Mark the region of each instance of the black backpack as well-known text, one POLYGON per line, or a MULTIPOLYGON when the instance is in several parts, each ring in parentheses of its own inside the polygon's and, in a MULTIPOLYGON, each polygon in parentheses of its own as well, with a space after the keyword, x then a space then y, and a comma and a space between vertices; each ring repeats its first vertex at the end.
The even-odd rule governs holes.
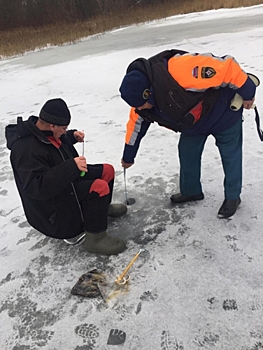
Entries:
POLYGON ((161 111, 171 119, 171 122, 166 121, 152 113, 151 110, 135 110, 139 115, 150 122, 157 122, 159 125, 167 127, 177 132, 191 127, 202 118, 211 110, 219 95, 219 90, 211 88, 203 92, 196 92, 188 91, 181 87, 173 78, 167 70, 167 61, 176 54, 182 55, 188 52, 185 51, 173 49, 164 51, 148 59, 142 58, 138 58, 129 65, 127 69, 127 73, 133 70, 139 70, 147 75, 153 87, 155 100, 158 107, 161 111))

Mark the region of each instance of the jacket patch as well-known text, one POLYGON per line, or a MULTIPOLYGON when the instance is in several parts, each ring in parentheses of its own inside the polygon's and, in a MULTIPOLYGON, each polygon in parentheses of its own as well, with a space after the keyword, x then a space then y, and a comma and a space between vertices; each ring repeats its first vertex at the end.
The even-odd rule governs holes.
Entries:
POLYGON ((193 77, 198 78, 198 68, 200 67, 196 66, 192 71, 192 73, 193 77))
POLYGON ((143 95, 143 99, 148 100, 150 96, 150 90, 149 89, 145 89, 143 92, 142 97, 143 95))
POLYGON ((210 67, 202 67, 201 73, 201 77, 205 79, 208 78, 213 78, 211 77, 215 76, 216 72, 214 68, 210 67))

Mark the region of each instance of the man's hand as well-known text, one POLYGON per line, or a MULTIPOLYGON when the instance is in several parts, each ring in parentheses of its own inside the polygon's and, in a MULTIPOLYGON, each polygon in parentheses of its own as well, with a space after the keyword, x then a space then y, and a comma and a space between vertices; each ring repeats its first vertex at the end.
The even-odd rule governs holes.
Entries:
POLYGON ((84 132, 80 131, 74 131, 74 135, 75 139, 79 142, 83 142, 85 136, 84 132))
POLYGON ((243 101, 243 107, 246 109, 251 109, 252 108, 254 104, 255 98, 251 99, 253 100, 243 101))
POLYGON ((121 161, 122 167, 126 169, 132 166, 134 163, 125 163, 122 158, 121 161))
POLYGON ((82 171, 86 172, 88 171, 86 162, 86 158, 82 156, 78 156, 80 157, 75 157, 74 160, 79 170, 82 171))

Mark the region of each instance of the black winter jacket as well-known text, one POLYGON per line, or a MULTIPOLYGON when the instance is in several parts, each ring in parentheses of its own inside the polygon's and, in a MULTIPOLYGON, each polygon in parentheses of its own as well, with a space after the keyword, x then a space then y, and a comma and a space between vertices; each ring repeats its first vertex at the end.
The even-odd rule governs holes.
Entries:
POLYGON ((73 134, 75 130, 71 130, 61 137, 63 152, 52 144, 41 130, 36 127, 37 117, 32 116, 26 121, 19 120, 18 124, 8 125, 6 128, 7 147, 11 150, 11 154, 10 158, 16 183, 21 199, 25 214, 29 224, 42 233, 48 236, 61 239, 74 237, 83 232, 82 223, 82 214, 80 205, 78 201, 73 183, 79 179, 80 172, 74 160, 79 155, 73 145, 76 141, 73 134), (67 154, 67 158, 62 154, 67 154))

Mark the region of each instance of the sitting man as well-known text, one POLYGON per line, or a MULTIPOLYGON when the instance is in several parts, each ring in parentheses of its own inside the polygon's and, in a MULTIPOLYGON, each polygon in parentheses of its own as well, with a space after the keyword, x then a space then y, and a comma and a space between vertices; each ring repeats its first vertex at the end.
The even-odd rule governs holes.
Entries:
POLYGON ((30 225, 47 236, 59 239, 70 239, 86 231, 86 239, 85 243, 87 251, 109 255, 118 254, 126 248, 125 241, 107 235, 107 216, 117 217, 126 214, 127 208, 125 204, 111 204, 115 172, 113 166, 109 164, 97 164, 93 165, 87 164, 84 156, 79 156, 73 145, 77 142, 84 142, 84 133, 76 130, 67 130, 71 117, 70 112, 64 100, 58 98, 49 100, 45 103, 40 112, 39 117, 31 116, 25 121, 18 117, 17 124, 11 124, 6 127, 7 146, 11 151, 10 158, 16 184, 19 192, 26 217, 30 225))

